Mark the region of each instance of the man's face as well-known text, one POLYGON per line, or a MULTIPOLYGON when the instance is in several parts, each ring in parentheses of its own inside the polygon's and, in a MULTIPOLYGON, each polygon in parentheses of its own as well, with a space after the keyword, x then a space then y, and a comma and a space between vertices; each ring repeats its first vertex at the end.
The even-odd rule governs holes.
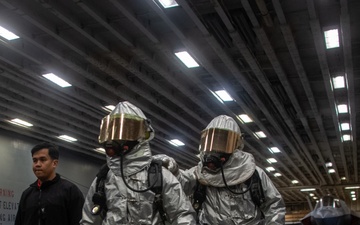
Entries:
POLYGON ((34 153, 32 157, 33 161, 33 171, 35 175, 39 180, 43 182, 43 181, 52 180, 55 176, 56 175, 55 170, 58 163, 58 159, 53 159, 49 156, 48 151, 50 151, 46 148, 44 148, 34 153))

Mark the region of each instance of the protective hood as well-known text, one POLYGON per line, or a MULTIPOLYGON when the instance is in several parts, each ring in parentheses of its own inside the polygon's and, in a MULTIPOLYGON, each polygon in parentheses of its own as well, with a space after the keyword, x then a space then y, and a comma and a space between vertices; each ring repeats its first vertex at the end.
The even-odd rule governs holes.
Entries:
MULTIPOLYGON (((149 140, 154 139, 154 131, 149 121, 147 124, 147 130, 149 134, 146 139, 143 140, 127 153, 123 155, 123 167, 124 175, 127 176, 131 175, 140 171, 147 167, 151 161, 151 152, 149 144, 149 140)), ((130 102, 124 101, 125 102, 120 102, 110 114, 110 115, 123 114, 132 115, 148 120, 142 111, 142 110, 137 107, 130 102)), ((121 175, 121 158, 118 156, 111 157, 107 156, 107 162, 108 166, 112 171, 115 175, 121 175)))
POLYGON ((243 146, 243 142, 241 136, 241 132, 240 128, 235 120, 231 117, 225 115, 221 115, 214 118, 201 133, 201 138, 200 142, 199 149, 201 155, 212 152, 222 153, 229 154, 233 153, 237 149, 242 150, 243 146))
MULTIPOLYGON (((236 185, 244 182, 251 177, 255 170, 256 166, 254 158, 252 154, 244 152, 241 150, 237 149, 230 157, 227 162, 223 165, 223 169, 226 181, 229 186, 236 185)), ((225 187, 225 185, 222 176, 221 171, 216 173, 212 173, 207 170, 203 169, 203 165, 200 161, 195 171, 195 174, 201 184, 210 186, 219 187, 225 187)))
POLYGON ((240 134, 241 132, 240 128, 236 122, 233 118, 226 115, 220 115, 216 117, 207 125, 208 126, 204 129, 216 128, 220 128, 230 130, 240 134))
POLYGON ((155 133, 150 122, 139 108, 129 102, 125 101, 126 102, 120 102, 109 115, 103 118, 100 126, 99 143, 101 144, 112 141, 137 141, 141 143, 149 141, 154 138, 155 133))

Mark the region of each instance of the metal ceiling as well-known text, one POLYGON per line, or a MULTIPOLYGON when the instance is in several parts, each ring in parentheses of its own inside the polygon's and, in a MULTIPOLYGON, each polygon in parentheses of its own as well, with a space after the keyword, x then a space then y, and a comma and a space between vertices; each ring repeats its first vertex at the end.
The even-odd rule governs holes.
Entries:
POLYGON ((292 210, 308 209, 315 200, 308 197, 308 193, 300 192, 300 188, 311 187, 317 188, 314 193, 317 198, 330 193, 346 201, 354 210, 360 210, 358 200, 352 202, 346 186, 359 185, 358 146, 360 83, 360 53, 360 1, 352 0, 177 0, 179 7, 163 8, 157 0, 72 0, 0 0, 0 25, 10 30, 21 38, 11 41, 0 39, 0 128, 41 140, 55 141, 62 146, 89 156, 104 159, 103 155, 96 152, 100 121, 107 113, 101 107, 127 100, 140 107, 151 120, 156 132, 152 147, 154 153, 165 153, 175 158, 183 168, 189 168, 199 162, 197 157, 200 131, 217 115, 226 114, 236 118, 245 136, 245 150, 254 155, 258 165, 264 169, 272 165, 282 176, 274 178, 274 172, 268 173, 292 210), (326 50, 323 30, 339 28, 340 47, 326 50), (180 50, 187 50, 201 65, 197 68, 186 68, 173 53, 180 50), (71 83, 71 87, 61 88, 44 79, 41 74, 53 72, 71 83), (223 88, 234 98, 232 102, 220 102, 212 93, 223 88), (346 88, 333 90, 331 79, 339 75, 346 75, 346 88), (19 118, 35 124, 29 129, 16 127, 6 121, 13 118, 19 118), (78 142, 68 143, 55 138, 63 133, 77 138, 78 142), (244 124, 236 117, 240 114, 248 114, 254 122, 244 124), (349 104, 348 113, 340 114, 335 107, 339 104, 349 104), (185 146, 175 147, 167 142, 174 138, 184 141, 185 146), (343 132, 338 125, 343 122, 349 122, 351 129, 343 132), (335 173, 329 174, 324 162, 332 162, 335 173), (267 148, 277 146, 282 153, 272 154, 267 148), (267 138, 256 138, 254 132, 262 130, 267 138), (341 141, 344 133, 352 135, 351 141, 341 141), (267 162, 267 158, 275 158, 278 162, 271 165, 267 162), (294 179, 299 184, 291 184, 294 179))

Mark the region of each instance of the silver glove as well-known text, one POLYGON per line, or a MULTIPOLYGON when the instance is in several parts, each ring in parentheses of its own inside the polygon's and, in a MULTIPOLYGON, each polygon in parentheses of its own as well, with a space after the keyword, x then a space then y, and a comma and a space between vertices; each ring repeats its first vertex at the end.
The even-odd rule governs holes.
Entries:
POLYGON ((152 155, 153 159, 157 159, 162 161, 162 165, 170 171, 174 176, 178 176, 179 174, 179 168, 177 163, 173 158, 168 156, 164 154, 158 154, 156 155, 152 155))

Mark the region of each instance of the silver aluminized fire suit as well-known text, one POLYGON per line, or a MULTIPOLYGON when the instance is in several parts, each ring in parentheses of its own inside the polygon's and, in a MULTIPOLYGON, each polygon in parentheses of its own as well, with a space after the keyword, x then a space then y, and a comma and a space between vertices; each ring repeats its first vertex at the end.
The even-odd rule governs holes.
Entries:
MULTIPOLYGON (((152 158, 149 142, 154 136, 154 131, 148 121, 146 127, 150 134, 139 139, 139 142, 131 149, 127 153, 122 155, 122 161, 119 154, 108 154, 113 148, 107 148, 107 164, 109 168, 105 181, 104 189, 106 197, 106 204, 107 210, 106 215, 103 220, 100 215, 92 215, 91 211, 93 206, 92 198, 96 189, 96 177, 93 181, 86 197, 80 225, 131 225, 129 224, 147 225, 164 224, 159 213, 159 209, 154 203, 155 197, 155 193, 151 190, 143 192, 136 192, 127 187, 123 180, 133 189, 138 190, 143 190, 148 188, 148 171, 152 158), (123 167, 123 177, 121 169, 123 167)), ((162 168, 162 207, 167 216, 167 224, 180 225, 196 225, 195 219, 196 214, 176 177, 166 169, 162 168)), ((129 135, 137 134, 142 126, 133 126, 136 122, 135 117, 146 118, 142 111, 131 103, 125 101, 118 104, 108 117, 104 117, 100 130, 99 143, 104 143, 104 141, 116 141, 131 140, 129 135), (131 121, 132 123, 125 123, 131 121)))
MULTIPOLYGON (((107 175, 105 189, 108 211, 104 220, 101 220, 100 215, 91 215, 91 209, 93 205, 92 201, 92 197, 95 191, 96 183, 96 178, 91 185, 84 204, 82 219, 80 224, 85 225, 91 224, 94 225, 114 225, 137 224, 145 225, 156 224, 162 224, 162 221, 156 208, 153 204, 155 194, 151 191, 147 191, 143 193, 133 192, 126 187, 121 176, 120 167, 120 157, 107 157, 107 163, 110 169, 107 175)), ((163 206, 164 210, 167 214, 169 224, 195 224, 195 213, 179 182, 174 175, 170 173, 167 169, 163 168, 163 187, 162 192, 163 206)), ((129 185, 136 189, 144 189, 148 187, 147 170, 151 161, 151 154, 148 142, 137 146, 124 156, 124 174, 129 185)))
POLYGON ((231 189, 236 192, 240 192, 246 189, 246 185, 241 183, 246 181, 254 173, 255 169, 258 171, 265 197, 265 202, 258 208, 253 202, 249 191, 244 194, 236 195, 228 191, 224 184, 222 177, 221 172, 214 174, 208 172, 202 169, 202 164, 201 162, 196 166, 186 171, 180 170, 178 178, 182 184, 187 195, 193 194, 197 180, 206 186, 206 199, 202 205, 202 209, 199 216, 199 220, 200 224, 223 225, 233 224, 240 225, 258 225, 256 224, 276 225, 285 224, 285 214, 286 212, 284 203, 280 194, 269 178, 263 170, 256 166, 252 154, 244 152, 240 150, 236 150, 224 165, 224 174, 228 186, 238 185, 236 189, 231 189), (262 212, 264 217, 262 220, 262 212))
MULTIPOLYGON (((284 202, 280 194, 270 179, 262 169, 256 166, 254 158, 252 154, 242 151, 244 145, 239 138, 241 134, 240 128, 234 119, 225 115, 220 115, 211 121, 202 133, 201 143, 199 147, 201 160, 197 166, 185 171, 175 172, 187 195, 193 194, 198 182, 206 186, 206 198, 202 205, 202 209, 199 214, 199 220, 200 224, 218 225, 226 225, 230 224, 239 225, 255 225, 259 224, 274 225, 284 224, 286 211, 284 202), (254 203, 251 197, 250 191, 240 194, 235 194, 247 191, 247 186, 244 182, 251 178, 256 169, 260 178, 264 196, 264 201, 259 207, 254 203), (223 161, 222 165, 216 169, 208 169, 211 164, 203 165, 207 158, 213 151, 221 151, 228 152, 229 158, 223 161), (232 143, 236 143, 234 149, 229 149, 232 143), (232 189, 233 193, 226 187, 225 183, 232 189), (224 181, 221 170, 224 172, 224 181), (236 139, 229 139, 229 137, 235 137, 236 139), (223 132, 228 132, 226 137, 223 132), (211 136, 206 135, 211 133, 211 136)), ((176 162, 171 163, 174 166, 176 162)), ((174 172, 169 166, 168 168, 174 172)))

